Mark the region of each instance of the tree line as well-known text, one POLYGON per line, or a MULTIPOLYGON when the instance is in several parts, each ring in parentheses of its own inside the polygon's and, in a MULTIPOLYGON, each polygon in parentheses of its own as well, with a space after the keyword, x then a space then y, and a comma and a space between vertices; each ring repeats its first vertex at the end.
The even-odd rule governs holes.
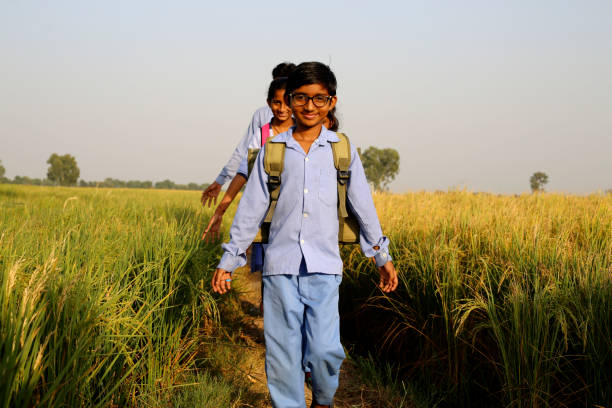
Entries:
MULTIPOLYGON (((69 154, 60 155, 53 153, 47 161, 48 166, 47 178, 43 179, 17 176, 12 180, 4 178, 5 170, 0 161, 0 182, 18 184, 53 186, 59 185, 64 186, 97 187, 122 188, 145 188, 192 190, 203 190, 209 185, 196 183, 178 184, 168 179, 158 182, 134 180, 125 181, 108 177, 102 181, 91 181, 79 180, 80 171, 75 157, 69 154)), ((386 191, 390 182, 394 180, 399 171, 399 153, 393 148, 381 149, 371 146, 363 152, 359 151, 367 179, 374 190, 381 191, 386 191)))
MULTIPOLYGON (((5 169, 0 159, 0 183, 24 184, 28 185, 51 186, 59 185, 64 186, 123 188, 195 190, 205 190, 209 184, 199 184, 194 182, 186 184, 178 184, 168 179, 158 182, 134 180, 125 181, 108 177, 102 181, 91 181, 79 180, 80 170, 74 157, 70 154, 60 155, 54 153, 47 159, 48 169, 46 179, 32 178, 25 176, 15 176, 13 180, 4 177, 5 169)), ((363 152, 359 151, 367 179, 374 190, 379 191, 386 191, 390 182, 394 180, 399 171, 400 156, 397 150, 391 148, 381 149, 371 146, 363 152)), ((548 183, 549 179, 546 173, 539 171, 533 174, 529 180, 532 193, 544 192, 544 185, 548 183)), ((605 193, 612 194, 612 189, 608 189, 605 193)))
POLYGON ((47 177, 43 179, 16 175, 13 180, 4 177, 5 169, 0 160, 0 183, 33 185, 42 186, 69 186, 90 187, 124 188, 157 189, 198 190, 202 190, 209 186, 207 183, 201 184, 196 183, 180 184, 174 182, 168 179, 158 182, 134 180, 125 181, 108 177, 102 181, 91 181, 79 180, 80 170, 75 158, 71 154, 60 155, 53 153, 47 161, 48 166, 47 177))

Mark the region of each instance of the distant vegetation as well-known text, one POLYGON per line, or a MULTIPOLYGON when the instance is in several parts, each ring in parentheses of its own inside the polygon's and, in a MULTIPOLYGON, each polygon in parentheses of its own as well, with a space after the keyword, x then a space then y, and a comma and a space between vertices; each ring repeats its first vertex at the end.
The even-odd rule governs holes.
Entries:
POLYGON ((75 157, 69 154, 66 154, 61 156, 55 153, 50 156, 47 162, 49 166, 47 174, 47 178, 55 184, 58 184, 62 186, 70 186, 75 185, 80 174, 80 170, 77 164, 75 157))
POLYGON ((169 179, 153 183, 152 181, 140 181, 136 180, 124 181, 117 179, 107 178, 103 181, 93 181, 89 182, 82 180, 79 181, 79 187, 100 187, 123 188, 136 188, 147 189, 151 188, 162 189, 191 190, 203 190, 208 187, 208 183, 202 184, 194 183, 194 182, 186 184, 177 184, 169 179))
POLYGON ((548 176, 545 172, 538 171, 533 174, 530 178, 530 185, 532 192, 536 193, 539 192, 543 192, 544 190, 544 185, 548 183, 548 176))
POLYGON ((394 180, 399 171, 400 156, 397 150, 392 148, 380 149, 370 145, 364 152, 360 154, 367 180, 375 191, 386 191, 390 182, 394 180))
MULTIPOLYGON (((5 169, 0 159, 0 183, 42 186, 76 186, 80 171, 75 158, 71 154, 60 155, 53 153, 46 162, 50 165, 47 172, 47 178, 32 178, 25 176, 15 176, 13 180, 4 177, 5 169)), ((208 183, 200 184, 193 182, 186 184, 179 184, 167 179, 159 182, 132 180, 125 181, 108 177, 102 181, 88 181, 82 180, 78 181, 78 186, 83 187, 114 188, 166 189, 181 190, 203 190, 209 185, 208 183)))

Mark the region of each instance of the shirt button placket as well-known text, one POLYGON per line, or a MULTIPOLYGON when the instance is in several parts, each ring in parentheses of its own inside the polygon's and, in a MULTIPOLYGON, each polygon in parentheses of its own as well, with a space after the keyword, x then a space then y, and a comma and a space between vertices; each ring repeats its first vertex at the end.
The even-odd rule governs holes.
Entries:
POLYGON ((302 224, 300 244, 302 247, 306 241, 303 238, 306 233, 308 229, 306 225, 306 220, 309 216, 308 212, 309 204, 308 206, 309 198, 309 190, 308 186, 310 173, 308 163, 310 159, 307 155, 304 159, 304 183, 305 183, 303 191, 303 214, 302 220, 303 220, 302 224))

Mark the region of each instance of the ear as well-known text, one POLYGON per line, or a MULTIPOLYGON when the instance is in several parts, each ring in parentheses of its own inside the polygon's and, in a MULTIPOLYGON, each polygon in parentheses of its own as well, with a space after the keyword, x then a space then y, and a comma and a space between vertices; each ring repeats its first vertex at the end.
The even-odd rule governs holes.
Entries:
POLYGON ((335 106, 337 102, 337 96, 333 96, 330 102, 330 103, 329 107, 330 106, 329 110, 332 110, 335 106))

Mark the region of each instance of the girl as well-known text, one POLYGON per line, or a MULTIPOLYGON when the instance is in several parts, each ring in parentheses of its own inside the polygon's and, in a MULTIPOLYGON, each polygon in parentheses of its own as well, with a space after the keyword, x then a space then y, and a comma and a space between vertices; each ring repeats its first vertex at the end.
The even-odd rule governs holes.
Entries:
MULTIPOLYGON (((330 407, 337 388, 340 365, 345 357, 339 336, 338 293, 342 270, 338 241, 338 212, 337 174, 334 164, 331 144, 339 141, 338 135, 322 126, 328 113, 336 104, 336 78, 328 66, 317 62, 301 63, 287 80, 285 99, 295 117, 296 125, 268 142, 285 144, 283 168, 279 196, 271 225, 263 272, 264 298, 264 330, 266 349, 266 370, 270 395, 274 408, 305 407, 303 367, 308 367, 312 373, 313 393, 313 407, 330 407)), ((222 294, 231 289, 231 272, 246 263, 245 251, 255 236, 268 208, 270 197, 268 190, 268 177, 264 169, 265 149, 261 149, 231 228, 231 241, 223 245, 224 253, 212 280, 213 290, 222 294)), ((360 223, 360 243, 365 256, 374 257, 379 268, 381 289, 387 293, 397 288, 397 275, 388 252, 389 239, 383 236, 364 172, 355 147, 351 145, 350 179, 347 190, 348 204, 360 223)))
MULTIPOLYGON (((268 105, 256 110, 252 117, 252 119, 246 133, 236 147, 229 160, 213 183, 211 184, 203 191, 201 199, 202 205, 206 205, 211 206, 213 202, 217 203, 217 197, 221 190, 222 185, 234 177, 242 159, 246 154, 248 138, 262 126, 270 121, 273 115, 268 105)), ((282 77, 286 77, 296 68, 294 63, 284 62, 277 65, 272 71, 272 78, 275 79, 282 77)))
MULTIPOLYGON (((294 124, 291 114, 291 110, 285 102, 284 96, 287 79, 285 76, 272 81, 268 90, 267 103, 273 114, 272 120, 268 124, 269 134, 265 140, 271 139, 274 135, 286 131, 290 126, 294 124), (287 117, 287 110, 289 114, 289 120, 287 117)), ((248 179, 248 170, 247 157, 244 157, 236 174, 210 220, 202 236, 201 240, 218 239, 223 216, 227 209, 231 204, 248 179)), ((263 251, 257 243, 254 247, 254 253, 251 265, 251 271, 253 272, 262 270, 263 264, 263 251)), ((261 149, 261 144, 264 125, 255 132, 250 135, 248 139, 248 150, 253 149, 261 149)), ((339 127, 339 121, 335 114, 336 110, 335 107, 328 112, 324 122, 325 127, 333 131, 337 131, 339 127)))
MULTIPOLYGON (((270 122, 259 128, 248 137, 248 149, 260 149, 265 127, 267 129, 266 140, 277 134, 284 132, 294 124, 291 111, 285 101, 284 95, 287 81, 287 77, 281 77, 273 80, 269 87, 267 97, 267 104, 271 111, 273 116, 270 122)), ((223 198, 217 207, 202 237, 202 239, 212 236, 213 239, 218 238, 223 215, 247 180, 247 158, 245 155, 242 160, 238 170, 223 198)), ((259 264, 263 264, 263 258, 255 264, 251 266, 252 271, 262 270, 259 264)), ((261 250, 256 249, 258 256, 264 256, 259 254, 261 250)))

